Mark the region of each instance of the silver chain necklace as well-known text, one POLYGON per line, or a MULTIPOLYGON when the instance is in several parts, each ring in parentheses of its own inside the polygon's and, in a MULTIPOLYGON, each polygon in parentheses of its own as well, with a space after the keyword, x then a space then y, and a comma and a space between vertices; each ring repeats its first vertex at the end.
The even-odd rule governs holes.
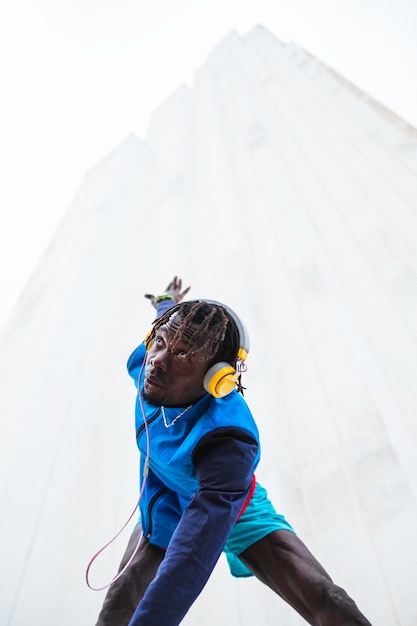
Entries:
POLYGON ((161 405, 161 409, 164 423, 165 427, 168 428, 173 426, 177 420, 178 420, 194 405, 190 405, 179 414, 169 423, 167 421, 164 406, 161 405))

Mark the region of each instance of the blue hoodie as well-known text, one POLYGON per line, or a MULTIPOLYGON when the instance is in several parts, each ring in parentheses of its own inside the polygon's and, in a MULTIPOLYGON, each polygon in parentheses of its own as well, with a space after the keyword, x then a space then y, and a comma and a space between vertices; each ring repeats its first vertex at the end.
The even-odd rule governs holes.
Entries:
MULTIPOLYGON (((216 399, 207 394, 194 405, 169 429, 164 424, 160 407, 154 407, 142 400, 148 426, 150 443, 149 469, 140 506, 143 533, 152 544, 168 549, 157 574, 137 608, 128 626, 177 626, 205 585, 221 553, 229 535, 250 493, 254 472, 259 460, 259 440, 257 427, 245 401, 239 393, 234 391, 224 398, 216 399)), ((143 389, 145 347, 142 343, 128 359, 128 370, 137 387, 140 375, 139 389, 143 389)), ((136 430, 141 459, 141 481, 147 450, 147 440, 140 400, 136 398, 136 430)), ((165 408, 167 421, 171 422, 184 408, 165 408)))

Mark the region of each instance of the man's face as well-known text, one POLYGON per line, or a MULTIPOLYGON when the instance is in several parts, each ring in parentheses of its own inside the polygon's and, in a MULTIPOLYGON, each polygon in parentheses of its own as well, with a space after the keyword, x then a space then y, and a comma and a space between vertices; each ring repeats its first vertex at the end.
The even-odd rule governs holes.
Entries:
POLYGON ((173 350, 171 341, 177 325, 171 321, 160 327, 157 331, 148 354, 145 370, 144 397, 147 402, 156 406, 183 406, 199 399, 206 393, 203 386, 203 379, 208 367, 208 359, 204 359, 204 355, 199 354, 198 358, 189 353, 189 346, 184 339, 177 343, 173 350))

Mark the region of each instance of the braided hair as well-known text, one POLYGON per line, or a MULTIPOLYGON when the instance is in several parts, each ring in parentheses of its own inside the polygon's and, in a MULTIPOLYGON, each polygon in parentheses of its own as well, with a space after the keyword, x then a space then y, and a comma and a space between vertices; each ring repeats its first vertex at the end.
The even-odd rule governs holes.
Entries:
MULTIPOLYGON (((208 359, 207 369, 216 362, 224 361, 236 367, 240 345, 239 331, 234 320, 223 306, 205 301, 196 300, 182 302, 171 308, 155 321, 152 330, 147 339, 147 346, 151 343, 160 327, 167 324, 175 318, 175 325, 173 325, 173 333, 170 343, 173 351, 178 343, 183 341, 189 345, 189 354, 195 358, 208 359)), ((238 391, 243 392, 239 376, 238 391)))

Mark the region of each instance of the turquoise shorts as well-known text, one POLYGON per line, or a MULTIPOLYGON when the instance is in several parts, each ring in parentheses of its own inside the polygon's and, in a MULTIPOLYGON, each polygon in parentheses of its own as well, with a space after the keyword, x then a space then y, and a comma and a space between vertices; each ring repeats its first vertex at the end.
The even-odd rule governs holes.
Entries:
POLYGON ((268 498, 266 490, 260 485, 256 483, 255 491, 247 507, 233 528, 225 545, 224 550, 232 575, 236 577, 248 577, 253 575, 250 571, 238 557, 243 552, 254 543, 260 540, 272 532, 279 530, 288 530, 294 532, 293 528, 289 524, 282 515, 277 514, 272 504, 268 498))

